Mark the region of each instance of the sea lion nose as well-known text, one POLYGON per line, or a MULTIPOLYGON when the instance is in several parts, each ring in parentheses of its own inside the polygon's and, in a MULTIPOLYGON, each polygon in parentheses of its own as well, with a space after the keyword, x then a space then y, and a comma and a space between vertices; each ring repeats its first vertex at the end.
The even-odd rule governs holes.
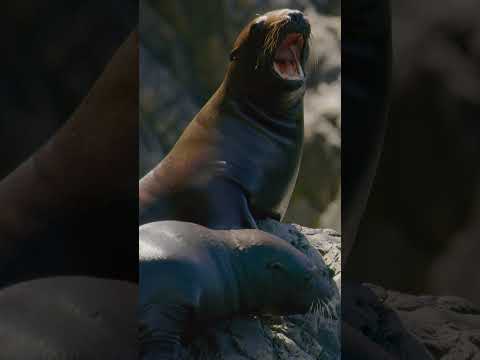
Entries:
POLYGON ((312 282, 314 276, 312 272, 311 274, 310 272, 306 274, 305 273, 304 278, 305 282, 312 282))
POLYGON ((305 22, 305 18, 302 12, 298 10, 291 10, 287 13, 290 18, 292 22, 299 23, 305 22))

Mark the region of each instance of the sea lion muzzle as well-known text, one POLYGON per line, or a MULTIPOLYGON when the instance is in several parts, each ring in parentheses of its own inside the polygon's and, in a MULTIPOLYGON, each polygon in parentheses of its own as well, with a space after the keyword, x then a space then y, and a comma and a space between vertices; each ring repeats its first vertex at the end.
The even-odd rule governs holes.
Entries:
POLYGON ((294 10, 289 10, 284 21, 282 32, 277 42, 277 46, 273 52, 273 69, 278 76, 284 80, 303 80, 305 76, 303 69, 305 44, 308 40, 310 33, 310 26, 308 21, 301 12, 294 10))

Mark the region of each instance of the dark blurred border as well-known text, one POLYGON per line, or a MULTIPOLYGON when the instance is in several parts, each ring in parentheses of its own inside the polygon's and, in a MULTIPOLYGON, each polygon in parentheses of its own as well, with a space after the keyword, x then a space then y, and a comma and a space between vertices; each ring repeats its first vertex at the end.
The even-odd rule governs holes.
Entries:
MULTIPOLYGON (((4 178, 45 143, 69 118, 85 97, 116 51, 138 24, 138 0, 65 2, 56 0, 38 1, 19 0, 4 3, 0 12, 1 49, 0 61, 0 179, 4 178)), ((60 273, 101 276, 136 281, 138 268, 137 263, 138 246, 136 241, 138 232, 137 213, 137 204, 130 202, 121 206, 107 208, 105 212, 94 218, 82 215, 61 229, 56 225, 51 239, 35 239, 34 243, 40 247, 18 260, 12 273, 21 273, 26 261, 31 269, 38 268, 38 276, 45 274, 57 274, 54 264, 64 263, 64 271, 60 273), (93 260, 91 245, 81 245, 96 237, 104 239, 98 248, 107 251, 111 246, 108 242, 122 243, 120 248, 111 248, 110 255, 102 260, 93 260), (117 224, 115 232, 107 227, 112 224, 117 224), (130 241, 118 241, 118 236, 130 241)), ((127 184, 137 184, 137 162, 131 165, 131 175, 119 180, 127 184)), ((137 199, 137 192, 130 194, 131 199, 137 199)), ((135 147, 130 150, 137 154, 139 148, 135 147)), ((138 134, 133 132, 132 137, 138 139, 138 134)), ((97 174, 85 174, 94 178, 97 174)))
POLYGON ((94 1, 68 2, 55 0, 37 1, 18 0, 3 3, 0 13, 0 30, 2 34, 0 62, 0 179, 9 173, 54 133, 79 104, 116 50, 138 22, 138 1, 131 0, 113 1, 94 1))
MULTIPOLYGON (((478 336, 480 326, 480 275, 478 264, 480 252, 480 13, 477 0, 463 0, 439 2, 431 0, 391 1, 393 63, 387 126, 382 152, 365 209, 360 219, 357 235, 343 234, 343 243, 354 243, 351 252, 342 267, 342 314, 346 328, 344 332, 345 359, 380 358, 436 359, 466 359, 480 355, 478 336), (358 331, 353 337, 352 328, 358 331)), ((362 132, 377 133, 375 123, 361 118, 362 110, 356 113, 349 112, 348 102, 342 102, 342 149, 357 147, 361 153, 366 143, 362 132), (360 118, 363 129, 349 141, 344 135, 360 118)), ((349 16, 354 2, 342 3, 342 41, 347 39, 352 22, 349 16)), ((342 87, 351 80, 348 75, 355 65, 342 53, 342 87)), ((359 164, 355 157, 342 158, 342 185, 347 172, 359 164)), ((375 7, 384 1, 357 1, 355 6, 375 7)), ((378 25, 382 20, 372 12, 370 18, 365 18, 364 26, 371 19, 378 25)), ((342 225, 348 220, 342 203, 342 225)), ((359 27, 357 33, 360 37, 368 27, 359 27)), ((366 97, 365 108, 371 99, 366 97)), ((357 63, 364 61, 358 56, 357 63)))

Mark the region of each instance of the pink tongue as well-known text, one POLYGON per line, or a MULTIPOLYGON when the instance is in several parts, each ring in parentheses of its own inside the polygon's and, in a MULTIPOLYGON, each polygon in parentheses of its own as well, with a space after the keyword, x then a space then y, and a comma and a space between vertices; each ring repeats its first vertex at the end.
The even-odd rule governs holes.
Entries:
POLYGON ((295 58, 289 46, 282 45, 278 50, 277 50, 275 59, 278 61, 278 60, 291 62, 295 61, 295 58))
POLYGON ((300 48, 302 45, 300 44, 301 38, 298 34, 289 34, 283 41, 281 45, 277 50, 275 54, 275 61, 277 69, 283 74, 292 77, 299 76, 299 70, 297 67, 297 62, 300 57, 300 48))
POLYGON ((281 73, 292 77, 298 75, 296 64, 295 62, 290 62, 286 61, 288 62, 284 62, 278 63, 277 61, 277 66, 281 73))
POLYGON ((278 49, 275 55, 277 60, 290 61, 295 61, 295 56, 298 60, 300 57, 300 47, 302 46, 300 43, 302 39, 300 35, 296 34, 288 34, 283 41, 281 45, 278 49), (295 54, 292 53, 294 50, 295 54))

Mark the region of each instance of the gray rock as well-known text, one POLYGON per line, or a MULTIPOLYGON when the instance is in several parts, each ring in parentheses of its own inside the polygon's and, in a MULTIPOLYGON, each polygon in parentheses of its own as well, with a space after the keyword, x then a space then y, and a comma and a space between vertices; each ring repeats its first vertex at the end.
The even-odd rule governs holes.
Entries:
POLYGON ((478 359, 480 352, 480 309, 468 301, 458 297, 425 295, 417 296, 385 289, 371 284, 353 285, 349 284, 344 290, 342 302, 342 317, 351 326, 360 331, 368 338, 399 359, 478 359))
POLYGON ((403 294, 393 291, 385 291, 385 304, 395 310, 404 325, 420 342, 427 349, 434 359, 469 359, 478 358, 480 354, 480 309, 462 298, 445 296, 414 296, 403 294))

